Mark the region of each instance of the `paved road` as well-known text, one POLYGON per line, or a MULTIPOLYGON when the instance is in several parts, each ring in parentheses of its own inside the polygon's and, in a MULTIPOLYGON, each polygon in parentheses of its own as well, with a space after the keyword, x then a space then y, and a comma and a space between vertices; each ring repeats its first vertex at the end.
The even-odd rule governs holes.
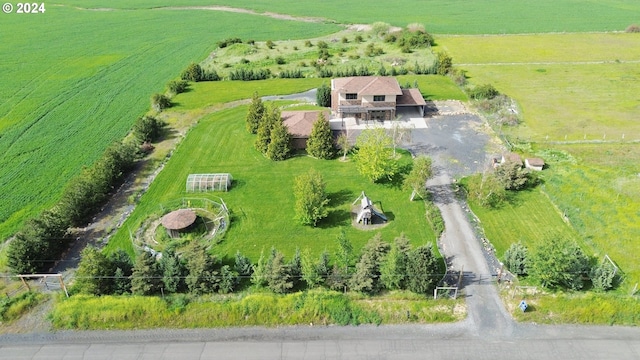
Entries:
POLYGON ((455 324, 418 326, 305 327, 291 327, 275 329, 252 328, 240 329, 165 331, 63 332, 38 336, 32 335, 0 336, 0 359, 241 359, 468 359, 640 359, 640 329, 619 327, 587 327, 516 325, 510 336, 504 338, 488 339, 469 332, 467 324, 463 322, 455 324))

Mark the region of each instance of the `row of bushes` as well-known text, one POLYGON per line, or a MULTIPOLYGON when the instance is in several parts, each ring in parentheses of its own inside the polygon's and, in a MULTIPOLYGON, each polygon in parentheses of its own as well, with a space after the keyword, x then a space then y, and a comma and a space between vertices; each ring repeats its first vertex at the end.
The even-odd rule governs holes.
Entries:
POLYGON ((131 293, 141 295, 151 295, 163 293, 190 293, 196 295, 208 293, 228 293, 249 285, 269 289, 275 293, 286 293, 304 288, 327 287, 334 290, 344 291, 349 290, 371 294, 377 293, 384 289, 392 290, 405 289, 421 294, 428 294, 440 279, 442 271, 430 244, 413 249, 404 236, 396 238, 392 244, 383 241, 379 234, 373 237, 363 248, 354 268, 352 264, 355 259, 352 246, 343 233, 338 238, 338 247, 332 265, 328 252, 324 252, 315 260, 308 250, 301 253, 299 249, 290 260, 286 261, 283 254, 273 247, 267 256, 263 252, 257 262, 253 263, 238 251, 233 266, 225 264, 195 241, 184 253, 178 254, 170 249, 164 252, 158 260, 148 252, 141 252, 133 265, 124 251, 107 256, 95 248, 84 249, 72 292, 99 295, 131 293))
POLYGON ((79 175, 72 179, 64 190, 60 199, 54 206, 26 222, 11 242, 7 252, 8 264, 12 272, 21 274, 28 273, 46 272, 52 267, 73 240, 69 232, 70 228, 85 225, 101 208, 113 192, 123 181, 141 155, 141 144, 154 141, 159 137, 165 124, 153 117, 143 116, 135 122, 132 132, 134 141, 127 140, 112 144, 91 167, 84 168, 79 175))
POLYGON ((587 283, 591 283, 593 289, 597 291, 607 291, 616 286, 620 279, 617 267, 607 260, 597 264, 595 259, 590 259, 575 242, 560 239, 546 242, 539 246, 532 254, 522 243, 513 243, 505 253, 504 263, 511 272, 519 276, 530 277, 541 285, 551 289, 561 288, 575 290, 581 290, 587 283))

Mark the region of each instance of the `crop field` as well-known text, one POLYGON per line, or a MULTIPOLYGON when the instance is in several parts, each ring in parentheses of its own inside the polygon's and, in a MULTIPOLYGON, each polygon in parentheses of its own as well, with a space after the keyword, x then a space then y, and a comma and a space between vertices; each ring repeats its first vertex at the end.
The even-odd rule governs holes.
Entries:
MULTIPOLYGON (((403 232, 416 245, 434 241, 435 237, 426 222, 424 204, 420 201, 408 202, 409 194, 390 184, 372 184, 358 173, 353 162, 344 162, 337 160, 319 160, 304 156, 297 156, 282 162, 272 162, 253 148, 254 136, 245 131, 244 122, 247 106, 240 106, 215 113, 202 119, 183 141, 121 229, 109 242, 108 249, 123 248, 131 250, 129 231, 135 232, 139 224, 151 214, 161 212, 163 203, 184 197, 205 196, 214 200, 218 197, 223 199, 232 213, 230 226, 222 243, 215 246, 215 253, 233 257, 237 249, 256 261, 263 249, 267 253, 273 245, 288 256, 292 255, 297 247, 304 249, 308 248, 315 254, 334 249, 340 229, 345 229, 356 250, 379 231, 359 231, 351 226, 350 204, 364 191, 392 219, 388 225, 379 230, 385 240, 390 241, 403 232), (315 228, 298 224, 294 219, 293 179, 312 167, 322 173, 325 180, 330 201, 329 216, 315 228), (230 172, 235 180, 230 191, 204 194, 186 194, 185 182, 189 173, 230 172)), ((410 161, 410 156, 405 153, 402 159, 404 164, 410 161)))
POLYGON ((528 2, 501 0, 450 1, 446 0, 404 0, 394 1, 392 7, 388 1, 348 2, 333 0, 311 2, 284 0, 275 2, 269 1, 241 0, 232 1, 224 0, 211 1, 199 0, 192 1, 182 0, 148 0, 132 2, 122 1, 92 1, 89 6, 84 0, 67 0, 65 3, 82 7, 139 9, 166 6, 200 6, 223 5, 238 8, 251 9, 261 13, 272 12, 305 17, 317 17, 341 23, 370 23, 378 21, 387 22, 397 26, 405 26, 411 23, 424 23, 429 32, 440 34, 497 34, 562 32, 621 31, 631 24, 640 22, 640 4, 634 0, 607 0, 597 1, 563 0, 559 1, 549 0, 536 1, 534 6, 528 2))
POLYGON ((445 37, 438 40, 439 45, 452 55, 455 64, 467 71, 471 82, 475 84, 491 83, 500 91, 517 100, 522 110, 525 121, 523 125, 512 129, 502 128, 507 133, 530 142, 602 140, 621 141, 640 140, 640 123, 636 120, 640 109, 640 49, 637 45, 640 38, 637 34, 616 34, 569 34, 469 37, 445 37))
POLYGON ((334 32, 338 29, 335 25, 285 21, 259 17, 260 31, 251 26, 235 26, 240 23, 249 24, 259 23, 255 15, 191 10, 169 11, 86 11, 67 6, 48 5, 46 13, 35 16, 5 15, 0 24, 3 40, 0 44, 0 78, 4 79, 0 92, 0 192, 0 239, 4 239, 19 228, 23 221, 55 202, 68 180, 96 159, 110 143, 124 137, 137 117, 148 111, 150 96, 155 92, 161 92, 169 79, 175 78, 188 63, 205 58, 219 40, 231 36, 264 40, 271 38, 306 38, 334 32))

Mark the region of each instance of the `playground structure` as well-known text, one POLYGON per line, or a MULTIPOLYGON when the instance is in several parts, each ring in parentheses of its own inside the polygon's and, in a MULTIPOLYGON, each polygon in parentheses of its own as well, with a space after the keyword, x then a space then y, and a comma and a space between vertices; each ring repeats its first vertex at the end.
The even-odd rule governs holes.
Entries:
POLYGON ((363 225, 372 225, 375 221, 376 218, 381 220, 387 223, 388 219, 383 213, 383 212, 377 209, 373 206, 373 202, 367 197, 364 191, 362 191, 361 195, 351 204, 354 205, 360 201, 360 205, 356 212, 356 223, 361 223, 361 221, 363 225))

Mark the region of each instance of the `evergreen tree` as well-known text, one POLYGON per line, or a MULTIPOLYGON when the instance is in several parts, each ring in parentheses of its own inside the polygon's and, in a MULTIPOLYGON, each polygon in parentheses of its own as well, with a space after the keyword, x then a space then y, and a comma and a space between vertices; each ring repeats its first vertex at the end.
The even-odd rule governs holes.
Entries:
POLYGON ((377 293, 382 287, 380 280, 380 265, 383 259, 389 250, 389 244, 383 241, 379 233, 368 241, 363 250, 360 259, 356 265, 355 271, 349 282, 351 290, 372 294, 377 293))
POLYGON ((266 155, 271 139, 271 132, 273 127, 276 122, 281 122, 281 114, 278 108, 274 105, 266 108, 264 113, 260 120, 257 131, 257 136, 255 142, 255 148, 262 153, 266 155))
POLYGON ((249 258, 240 253, 239 249, 236 253, 235 258, 235 264, 234 268, 237 273, 241 276, 246 277, 251 275, 252 273, 252 264, 249 258))
POLYGON ((329 122, 325 118, 324 114, 320 112, 317 120, 313 125, 311 133, 307 142, 307 152, 312 156, 321 159, 329 159, 333 156, 334 150, 332 133, 329 122))
POLYGON ((229 265, 223 265, 220 270, 220 282, 218 291, 223 294, 233 292, 234 288, 238 282, 238 273, 232 270, 229 265))
POLYGON ((284 255, 277 250, 270 260, 266 275, 268 287, 274 292, 280 294, 288 292, 293 286, 293 282, 291 276, 289 267, 284 260, 284 255))
POLYGON ((123 249, 119 249, 109 255, 108 258, 111 264, 111 268, 115 269, 113 283, 113 293, 119 295, 125 294, 131 292, 131 278, 133 267, 133 263, 129 255, 123 249))
POLYGON ((433 252, 431 245, 430 244, 421 246, 410 252, 408 264, 406 272, 408 281, 407 286, 409 290, 419 294, 428 294, 436 285, 439 279, 439 268, 437 260, 433 252))
POLYGON ((130 293, 131 289, 131 281, 129 277, 125 275, 124 271, 119 267, 115 271, 113 281, 113 294, 117 295, 121 295, 130 293))
POLYGON ((331 107, 331 90, 329 86, 325 83, 324 83, 319 87, 317 88, 316 97, 317 105, 323 107, 331 107))
POLYGON ((174 251, 169 249, 164 252, 160 264, 162 272, 162 280, 164 291, 170 293, 176 293, 184 290, 185 284, 184 278, 186 274, 185 267, 180 258, 174 251))
POLYGON ((269 144, 267 148, 266 156, 270 159, 276 161, 280 161, 284 160, 288 157, 290 150, 290 135, 287 128, 284 124, 281 119, 278 119, 273 125, 271 129, 270 136, 270 140, 269 144))
POLYGON ((144 251, 140 254, 139 254, 134 265, 131 277, 131 290, 133 294, 140 295, 152 295, 159 292, 161 281, 161 275, 159 271, 159 267, 155 259, 155 257, 148 252, 144 251))
POLYGON ((261 253, 257 263, 253 265, 253 268, 251 277, 251 281, 254 285, 259 287, 263 287, 267 285, 267 261, 264 254, 264 251, 261 251, 261 253))
POLYGON ((106 256, 99 250, 92 246, 88 246, 81 252, 81 261, 75 275, 75 283, 74 287, 81 293, 95 295, 106 295, 112 293, 113 289, 113 282, 112 277, 114 274, 112 264, 106 256))
POLYGON ((289 273, 293 281, 294 287, 297 287, 300 282, 302 278, 302 258, 300 249, 296 246, 296 250, 291 260, 288 264, 289 269, 289 273))
POLYGON ((196 242, 194 242, 190 247, 187 253, 187 264, 188 274, 185 281, 189 291, 193 294, 199 295, 207 293, 211 293, 217 291, 220 283, 220 275, 217 269, 217 259, 209 254, 204 247, 196 242))
POLYGON ((505 253, 504 256, 504 263, 509 271, 516 275, 521 276, 527 275, 528 261, 528 250, 522 243, 518 242, 519 243, 513 243, 505 253))
POLYGON ((381 281, 385 287, 390 290, 403 289, 406 287, 406 273, 409 254, 411 248, 408 240, 403 233, 401 236, 395 239, 388 254, 384 258, 380 267, 381 281))
POLYGON ((320 266, 311 256, 309 249, 305 249, 301 260, 302 274, 302 278, 306 283, 308 288, 313 288, 319 285, 323 281, 322 276, 320 273, 320 266))
POLYGON ((265 112, 265 107, 262 101, 257 92, 254 92, 251 103, 249 107, 246 119, 246 127, 249 132, 253 134, 257 133, 260 122, 265 112))

